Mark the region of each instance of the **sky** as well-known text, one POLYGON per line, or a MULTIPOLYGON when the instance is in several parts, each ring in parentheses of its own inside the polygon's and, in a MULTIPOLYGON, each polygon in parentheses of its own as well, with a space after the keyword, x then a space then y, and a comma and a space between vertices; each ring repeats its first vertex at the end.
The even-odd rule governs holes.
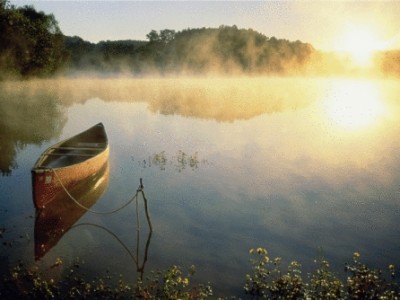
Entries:
POLYGON ((372 43, 378 48, 400 48, 400 1, 239 1, 120 1, 101 1, 17 0, 11 0, 10 3, 17 6, 32 5, 38 10, 55 16, 63 33, 69 36, 79 36, 85 40, 92 42, 98 42, 104 40, 147 40, 146 35, 152 30, 170 29, 180 31, 188 28, 217 27, 221 25, 235 25, 239 28, 255 30, 267 36, 311 43, 315 48, 323 50, 333 50, 368 45, 372 43), (354 33, 364 38, 359 40, 354 38, 354 33))

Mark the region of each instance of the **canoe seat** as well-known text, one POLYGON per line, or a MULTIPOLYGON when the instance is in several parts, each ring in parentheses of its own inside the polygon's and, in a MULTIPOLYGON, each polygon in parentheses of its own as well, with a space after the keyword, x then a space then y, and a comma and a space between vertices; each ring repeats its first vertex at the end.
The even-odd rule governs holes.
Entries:
POLYGON ((51 152, 53 153, 47 153, 44 155, 49 156, 75 156, 77 157, 82 156, 86 156, 91 157, 96 156, 96 153, 74 153, 70 152, 62 153, 57 153, 51 152))
POLYGON ((81 150, 98 151, 102 150, 105 148, 99 147, 82 147, 78 146, 78 147, 69 146, 67 147, 53 147, 50 149, 58 150, 56 149, 63 150, 81 150))
POLYGON ((104 143, 92 142, 78 142, 77 145, 77 147, 81 147, 96 148, 105 148, 105 144, 104 143))

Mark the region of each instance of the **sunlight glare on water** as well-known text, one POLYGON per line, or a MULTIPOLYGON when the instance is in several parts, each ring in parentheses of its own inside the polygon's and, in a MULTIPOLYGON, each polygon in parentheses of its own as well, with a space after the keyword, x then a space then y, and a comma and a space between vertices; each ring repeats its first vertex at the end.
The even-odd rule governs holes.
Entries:
POLYGON ((346 130, 359 130, 375 123, 385 112, 385 108, 379 88, 376 83, 366 80, 347 80, 343 81, 336 81, 331 90, 326 97, 324 103, 324 109, 329 119, 338 126, 346 130))

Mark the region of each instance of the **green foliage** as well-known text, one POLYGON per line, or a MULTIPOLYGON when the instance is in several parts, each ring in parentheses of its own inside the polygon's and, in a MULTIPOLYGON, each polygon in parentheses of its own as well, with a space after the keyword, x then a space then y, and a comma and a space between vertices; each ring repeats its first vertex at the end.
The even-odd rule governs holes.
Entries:
POLYGON ((344 291, 344 286, 340 279, 335 276, 330 269, 330 265, 325 259, 321 258, 321 259, 315 261, 319 266, 315 272, 310 275, 310 279, 306 289, 306 294, 309 298, 314 299, 343 299, 345 294, 344 291))
POLYGON ((12 170, 18 168, 16 160, 17 153, 29 145, 39 145, 43 143, 59 136, 67 120, 64 109, 60 104, 58 94, 52 89, 43 89, 33 97, 30 89, 23 85, 2 83, 0 95, 0 110, 2 113, 0 120, 0 149, 1 153, 0 160, 0 176, 6 176, 11 175, 12 170))
POLYGON ((274 38, 269 38, 251 29, 239 29, 235 26, 221 26, 217 28, 186 29, 180 32, 169 30, 163 30, 158 33, 153 30, 147 36, 151 44, 143 51, 147 54, 147 63, 151 62, 162 72, 195 73, 257 73, 261 74, 270 73, 288 73, 299 72, 304 69, 308 59, 314 51, 311 45, 299 42, 291 42, 274 38))
POLYGON ((344 283, 330 271, 329 263, 323 259, 318 260, 318 267, 315 272, 307 276, 307 282, 301 275, 301 265, 294 261, 290 263, 286 270, 282 271, 281 258, 270 259, 266 249, 262 248, 249 250, 252 257, 251 261, 253 268, 253 273, 246 276, 246 282, 244 288, 245 293, 249 295, 253 298, 280 299, 399 299, 400 295, 400 286, 396 279, 395 269, 394 265, 389 265, 390 279, 385 279, 382 271, 370 269, 359 261, 360 254, 356 252, 353 256, 353 262, 344 268, 349 274, 346 282, 344 283))
POLYGON ((399 291, 399 285, 395 280, 396 277, 394 264, 389 266, 389 271, 391 279, 389 281, 385 279, 381 270, 377 270, 371 269, 359 260, 360 255, 357 251, 353 255, 353 260, 351 264, 346 265, 345 269, 350 275, 347 280, 347 292, 350 297, 354 299, 395 299, 400 296, 399 291))
MULTIPOLYGON (((373 299, 392 300, 400 298, 400 287, 394 264, 388 267, 389 278, 385 278, 382 271, 370 269, 359 260, 359 253, 354 253, 351 264, 347 264, 345 269, 348 275, 347 279, 344 283, 331 271, 329 263, 323 258, 316 260, 317 267, 314 272, 303 278, 300 264, 294 260, 284 268, 281 257, 270 258, 266 249, 262 248, 250 249, 252 269, 252 273, 246 275, 244 291, 251 299, 354 299, 373 299)), ((179 266, 173 266, 163 272, 152 272, 146 280, 136 282, 136 284, 126 283, 121 276, 117 279, 107 276, 101 278, 97 277, 92 280, 87 280, 81 269, 83 263, 78 260, 70 268, 65 270, 66 277, 57 282, 52 279, 46 279, 36 266, 30 267, 20 263, 7 274, 3 274, 0 280, 0 299, 7 299, 168 299, 172 300, 183 299, 207 299, 214 295, 210 285, 192 283, 195 272, 194 265, 185 274, 179 266)), ((51 268, 58 268, 64 263, 58 258, 51 268)))
POLYGON ((6 0, 0 0, 0 80, 10 76, 18 77, 47 76, 62 70, 68 74, 76 71, 139 74, 159 73, 198 74, 226 74, 239 73, 276 74, 299 73, 303 72, 310 57, 315 51, 311 45, 299 41, 291 42, 273 37, 269 38, 251 29, 239 29, 235 26, 221 26, 217 28, 188 29, 178 32, 166 28, 158 32, 154 30, 147 34, 148 42, 140 41, 109 41, 93 44, 76 37, 64 37, 54 16, 36 11, 33 6, 15 7, 6 0))
MULTIPOLYGON (((91 72, 111 74, 123 73, 128 74, 219 74, 223 75, 242 74, 260 75, 267 74, 280 75, 291 74, 338 74, 351 71, 346 60, 329 53, 323 53, 316 50, 310 44, 299 41, 291 41, 266 36, 251 29, 240 29, 236 26, 223 26, 211 28, 187 29, 179 32, 169 29, 158 31, 153 30, 146 35, 148 42, 128 40, 122 41, 104 41, 94 44, 83 40, 79 37, 64 37, 54 16, 36 11, 33 6, 16 7, 10 4, 8 0, 0 0, 0 80, 10 77, 22 78, 54 75, 57 71, 68 75, 77 72, 91 72)), ((387 51, 379 54, 376 59, 377 67, 385 74, 398 76, 400 72, 399 51, 387 51)))
POLYGON ((255 249, 251 249, 250 253, 254 258, 250 259, 253 266, 253 274, 246 276, 246 283, 244 287, 245 292, 251 296, 272 299, 297 299, 304 295, 304 286, 300 271, 301 266, 298 262, 294 261, 290 264, 285 272, 282 272, 281 267, 281 258, 279 257, 272 259, 269 258, 267 250, 263 248, 259 248, 255 249))
POLYGON ((68 58, 65 65, 64 71, 67 74, 79 71, 90 72, 96 72, 119 73, 133 72, 138 48, 148 43, 141 41, 126 40, 116 41, 102 41, 96 44, 85 41, 79 37, 75 36, 73 37, 64 37, 64 42, 65 48, 68 53, 68 58))
POLYGON ((70 54, 68 65, 69 71, 121 72, 139 74, 159 73, 164 74, 208 74, 213 73, 222 74, 243 73, 247 74, 254 73, 261 74, 272 73, 281 74, 302 72, 305 68, 309 58, 314 51, 311 45, 298 41, 294 42, 267 37, 250 29, 239 29, 235 26, 222 26, 217 28, 188 29, 178 32, 169 29, 165 29, 158 32, 154 30, 147 34, 148 42, 132 41, 101 42, 97 44, 88 43, 77 37, 65 37, 65 46, 70 54))
MULTIPOLYGON (((195 272, 194 266, 191 267, 188 274, 184 275, 179 267, 173 266, 165 272, 152 273, 152 275, 143 282, 139 281, 134 285, 126 282, 121 276, 116 280, 110 276, 106 276, 101 278, 97 277, 92 280, 87 280, 81 270, 82 263, 78 259, 67 271, 67 275, 65 279, 56 282, 52 279, 46 279, 37 267, 28 267, 22 263, 13 268, 8 276, 4 276, 0 282, 0 298, 5 300, 10 299, 163 299, 176 300, 205 299, 212 295, 212 291, 210 285, 192 284, 190 281, 195 272)), ((64 263, 58 258, 51 268, 57 268, 64 263)))
POLYGON ((3 0, 0 5, 0 68, 1 80, 8 76, 22 77, 39 76, 44 76, 54 74, 57 69, 62 65, 65 57, 65 53, 63 43, 63 36, 53 15, 46 15, 45 13, 36 11, 32 6, 27 6, 16 8, 3 0))
POLYGON ((158 43, 167 44, 174 40, 175 35, 175 31, 174 30, 164 29, 166 30, 162 30, 158 33, 157 31, 153 30, 148 34, 146 36, 149 40, 150 43, 158 43))
POLYGON ((201 284, 196 285, 192 285, 190 281, 195 272, 195 266, 191 267, 188 274, 184 275, 179 267, 173 266, 163 273, 159 272, 157 273, 153 273, 152 277, 148 279, 146 283, 139 282, 139 283, 136 289, 136 297, 148 299, 169 299, 173 300, 182 299, 205 299, 212 295, 212 290, 210 286, 201 284))

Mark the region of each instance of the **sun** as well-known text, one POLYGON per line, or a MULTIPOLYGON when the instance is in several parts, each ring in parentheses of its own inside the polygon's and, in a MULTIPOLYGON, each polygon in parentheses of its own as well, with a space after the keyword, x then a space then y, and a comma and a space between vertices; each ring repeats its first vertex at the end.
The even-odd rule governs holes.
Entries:
POLYGON ((363 27, 349 27, 343 35, 342 39, 340 39, 340 44, 338 47, 339 50, 348 54, 351 58, 353 63, 358 66, 362 66, 367 67, 372 65, 374 53, 379 50, 382 50, 382 43, 380 40, 379 36, 373 28, 363 27))

